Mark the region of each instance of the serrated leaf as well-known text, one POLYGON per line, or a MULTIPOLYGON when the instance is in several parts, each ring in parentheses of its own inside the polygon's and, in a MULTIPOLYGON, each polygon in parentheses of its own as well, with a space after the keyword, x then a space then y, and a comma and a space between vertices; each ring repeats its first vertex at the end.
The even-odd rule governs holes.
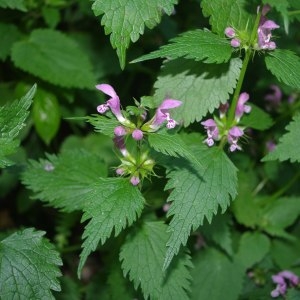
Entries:
POLYGON ((94 126, 94 130, 110 137, 114 137, 114 129, 120 124, 115 117, 111 118, 105 116, 97 115, 93 115, 91 116, 87 116, 85 119, 87 122, 94 126))
POLYGON ((216 147, 212 148, 208 148, 204 145, 194 152, 203 165, 203 172, 183 168, 171 172, 167 177, 171 178, 164 189, 173 189, 167 201, 172 203, 167 215, 172 217, 168 231, 172 233, 167 244, 168 247, 164 264, 164 268, 167 268, 173 258, 178 252, 181 245, 185 245, 192 230, 196 230, 199 226, 203 224, 205 217, 210 223, 220 206, 222 213, 226 210, 230 203, 230 199, 234 199, 236 195, 237 177, 237 170, 222 150, 216 147))
POLYGON ((0 293, 2 299, 18 299, 22 300, 33 299, 55 299, 50 290, 60 291, 60 285, 57 277, 61 275, 58 266, 62 265, 62 261, 52 245, 47 239, 43 238, 44 232, 31 229, 27 229, 15 233, 0 242, 0 293))
POLYGON ((162 268, 165 251, 165 246, 169 236, 166 231, 167 226, 161 222, 146 222, 138 229, 131 233, 122 248, 120 254, 120 258, 125 275, 129 274, 129 279, 133 282, 136 290, 140 285, 146 300, 149 296, 152 299, 170 300, 168 299, 177 300, 190 299, 187 295, 190 283, 190 275, 188 269, 192 266, 188 255, 182 253, 174 263, 170 267, 167 273, 163 273, 162 268))
POLYGON ((166 63, 155 84, 155 100, 158 106, 163 98, 167 96, 183 101, 182 105, 172 112, 172 116, 177 120, 183 120, 184 127, 195 121, 199 121, 209 112, 213 112, 215 108, 218 108, 221 103, 225 103, 229 98, 229 94, 232 93, 237 81, 242 63, 240 59, 234 58, 227 64, 221 64, 217 65, 209 64, 205 64, 184 59, 179 59, 166 63))
POLYGON ((63 153, 59 156, 51 155, 47 155, 47 159, 42 159, 39 161, 30 161, 28 166, 22 175, 22 181, 25 186, 34 192, 34 197, 48 203, 53 207, 60 208, 62 211, 69 212, 83 209, 87 198, 92 193, 99 182, 99 177, 107 177, 107 168, 100 158, 96 155, 82 150, 70 150, 63 153))
POLYGON ((0 7, 2 8, 6 8, 19 10, 25 12, 27 11, 27 9, 25 5, 24 0, 0 0, 0 7))
MULTIPOLYGON (((221 36, 224 36, 224 32, 225 28, 229 26, 239 30, 244 30, 248 28, 251 30, 254 22, 253 17, 246 9, 248 2, 247 0, 213 0, 215 1, 207 0, 202 0, 201 5, 203 12, 204 16, 210 17, 209 21, 212 27, 212 31, 217 33, 221 36)), ((253 14, 257 13, 255 6, 253 9, 253 14)))
POLYGON ((135 43, 144 32, 145 26, 151 29, 159 23, 163 13, 170 15, 174 9, 174 4, 177 4, 178 0, 155 0, 143 2, 139 0, 120 0, 116 1, 108 0, 95 0, 92 7, 95 15, 98 16, 104 14, 100 23, 104 26, 106 34, 111 34, 110 39, 113 48, 116 48, 122 70, 125 66, 126 56, 126 51, 131 41, 135 43))
POLYGON ((300 75, 299 71, 300 67, 300 60, 298 56, 294 53, 292 51, 280 49, 276 49, 276 50, 267 52, 269 53, 265 57, 265 61, 267 69, 271 71, 271 72, 279 81, 284 83, 294 88, 300 89, 300 75))
POLYGON ((29 108, 36 90, 36 84, 27 92, 27 94, 19 100, 17 100, 0 108, 0 169, 13 163, 5 157, 12 154, 17 150, 15 149, 19 146, 19 141, 15 139, 18 135, 20 131, 25 125, 25 121, 29 114, 29 108))
POLYGON ((227 39, 219 37, 219 36, 209 31, 201 30, 197 29, 197 30, 187 32, 175 38, 170 40, 170 43, 162 47, 158 50, 134 60, 132 63, 134 63, 156 58, 160 58, 164 57, 169 59, 173 59, 181 57, 189 59, 193 59, 197 61, 201 60, 205 63, 222 63, 226 62, 230 59, 232 52, 232 48, 230 44, 227 39))
POLYGON ((243 126, 258 130, 265 130, 269 128, 273 125, 273 121, 269 114, 268 114, 264 111, 255 105, 251 104, 251 112, 248 114, 244 114, 241 120, 240 124, 243 126))
POLYGON ((128 226, 132 225, 141 214, 145 201, 139 189, 131 184, 127 178, 109 178, 105 179, 101 178, 85 199, 84 216, 83 214, 82 221, 90 220, 86 226, 83 235, 83 239, 85 239, 82 245, 83 250, 80 255, 80 261, 78 269, 78 276, 79 278, 83 266, 90 253, 95 250, 99 242, 102 244, 111 236, 113 229, 115 232, 115 237, 128 226))
POLYGON ((300 162, 300 151, 299 153, 300 145, 300 115, 296 115, 286 128, 288 132, 281 137, 278 144, 275 149, 264 157, 262 161, 267 161, 279 159, 277 160, 281 161, 288 160, 288 158, 292 162, 300 162))
POLYGON ((10 53, 12 45, 21 37, 21 34, 19 30, 16 26, 12 24, 0 23, 0 33, 1 39, 0 56, 0 60, 4 60, 3 61, 7 58, 10 53))
POLYGON ((86 55, 81 50, 77 44, 73 40, 62 33, 61 32, 49 29, 37 29, 32 31, 28 40, 21 41, 14 44, 12 50, 12 60, 17 67, 46 81, 56 85, 68 88, 74 87, 77 88, 93 88, 95 84, 95 77, 92 71, 92 66, 86 55))
POLYGON ((35 128, 38 134, 45 143, 49 144, 56 134, 59 128, 61 116, 59 103, 58 102, 57 97, 53 94, 47 91, 38 88, 33 104, 32 112, 32 116, 34 123, 35 128))
POLYGON ((235 261, 236 261, 242 265, 245 271, 256 263, 260 262, 270 250, 270 242, 269 238, 265 235, 259 232, 245 232, 242 236, 239 242, 239 248, 237 253, 235 257, 235 261))
POLYGON ((200 300, 204 299, 219 300, 223 299, 230 300, 236 300, 242 289, 244 270, 239 264, 233 262, 224 254, 212 248, 200 252, 193 261, 194 265, 194 269, 192 271, 193 283, 191 300, 200 300))

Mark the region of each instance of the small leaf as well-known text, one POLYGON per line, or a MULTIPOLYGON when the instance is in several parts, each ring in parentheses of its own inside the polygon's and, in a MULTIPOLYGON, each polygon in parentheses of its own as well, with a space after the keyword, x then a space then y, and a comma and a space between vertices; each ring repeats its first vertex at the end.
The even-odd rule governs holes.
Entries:
POLYGON ((51 155, 47 155, 47 160, 43 159, 39 161, 30 161, 28 166, 22 175, 22 181, 24 185, 35 193, 34 198, 50 203, 52 207, 60 208, 62 211, 69 212, 82 209, 89 194, 92 193, 96 186, 99 182, 99 178, 107 176, 107 168, 100 158, 96 155, 82 150, 74 150, 66 151, 59 156, 51 155))
POLYGON ((242 64, 240 59, 234 58, 227 64, 221 64, 217 65, 209 64, 204 64, 200 62, 195 63, 194 61, 185 59, 179 59, 166 63, 155 84, 155 101, 158 106, 167 94, 170 98, 181 100, 183 104, 171 113, 175 120, 183 121, 184 127, 195 121, 200 121, 208 112, 212 113, 221 103, 225 103, 229 98, 229 94, 233 92, 235 86, 239 75, 242 64))
POLYGON ((300 60, 298 56, 294 53, 292 51, 280 49, 276 49, 275 51, 269 51, 267 56, 265 58, 265 62, 267 67, 271 72, 279 81, 284 83, 294 88, 300 89, 300 75, 299 71, 300 67, 300 60))
POLYGON ((135 42, 139 39, 139 36, 143 34, 145 26, 151 29, 159 23, 164 12, 169 15, 174 11, 174 4, 177 4, 178 0, 154 0, 141 2, 140 0, 122 0, 114 1, 108 0, 104 1, 100 0, 95 0, 92 7, 95 15, 98 16, 104 14, 100 23, 105 27, 105 34, 111 34, 110 40, 113 48, 117 48, 117 52, 122 70, 125 66, 126 56, 126 50, 128 49, 130 41, 135 42))
POLYGON ((95 77, 92 71, 92 66, 86 55, 81 50, 77 44, 70 38, 66 36, 61 32, 49 29, 37 29, 32 31, 28 40, 21 41, 14 44, 12 50, 12 60, 17 67, 46 81, 56 85, 68 88, 74 87, 77 88, 93 88, 95 84, 95 77))
POLYGON ((223 214, 230 203, 230 198, 234 199, 236 195, 237 175, 237 169, 223 152, 218 147, 208 148, 204 145, 194 152, 203 165, 203 172, 182 168, 171 172, 168 176, 170 179, 165 189, 173 189, 167 201, 172 203, 167 215, 172 217, 168 231, 172 233, 167 243, 168 248, 164 264, 164 268, 166 269, 174 256, 178 253, 180 246, 186 244, 191 231, 196 229, 203 224, 205 217, 210 223, 220 206, 223 214))
POLYGON ((61 275, 58 266, 62 265, 62 261, 52 245, 47 239, 43 238, 44 232, 31 229, 27 229, 15 233, 0 242, 0 291, 2 299, 55 299, 50 290, 60 291, 60 285, 56 277, 61 275))
POLYGON ((59 128, 61 115, 60 111, 60 107, 58 103, 57 99, 55 95, 42 89, 38 89, 36 96, 33 103, 32 115, 35 127, 38 134, 46 144, 49 144, 56 134, 59 128))
POLYGON ((255 6, 252 6, 252 14, 250 14, 247 9, 248 0, 213 0, 215 1, 207 0, 201 0, 201 8, 202 6, 204 16, 210 17, 209 21, 212 26, 212 31, 217 33, 221 36, 224 36, 224 32, 225 28, 229 26, 242 31, 248 28, 251 30, 253 27, 254 19, 253 15, 257 12, 255 6))
POLYGON ((27 11, 27 9, 25 5, 24 0, 0 0, 0 7, 2 8, 6 8, 19 10, 25 12, 27 11))
POLYGON ((264 157, 262 161, 267 161, 279 159, 277 160, 281 161, 290 159, 292 163, 294 161, 300 162, 300 154, 299 150, 300 146, 300 115, 296 115, 286 128, 289 131, 281 137, 278 144, 275 149, 264 157))
POLYGON ((110 137, 114 137, 114 130, 119 124, 119 123, 116 118, 113 117, 111 118, 105 116, 97 115, 93 115, 85 118, 85 120, 89 123, 94 126, 94 130, 110 137))
POLYGON ((226 39, 214 34, 209 31, 200 30, 189 31, 185 33, 180 36, 170 40, 169 44, 161 47, 161 49, 148 54, 141 57, 131 62, 134 63, 156 58, 164 57, 169 59, 173 59, 177 58, 182 57, 189 59, 193 59, 197 61, 201 60, 205 63, 222 63, 226 62, 230 59, 232 52, 232 48, 230 44, 226 39))
POLYGON ((128 226, 132 225, 141 214, 145 201, 139 189, 131 184, 128 179, 120 178, 106 178, 108 179, 99 178, 98 183, 94 185, 93 189, 86 195, 85 200, 84 214, 81 222, 91 219, 86 226, 83 236, 85 240, 82 245, 83 250, 80 256, 80 261, 78 269, 78 276, 79 278, 83 266, 90 253, 95 250, 100 240, 102 245, 111 235, 114 228, 115 236, 128 226))
POLYGON ((135 230, 131 233, 122 247, 120 255, 120 260, 122 260, 122 267, 124 271, 124 275, 129 274, 130 281, 133 281, 136 290, 140 285, 145 299, 149 298, 154 299, 168 300, 171 299, 177 300, 189 299, 186 292, 189 290, 190 280, 190 275, 187 269, 192 267, 189 256, 182 253, 173 263, 166 274, 162 270, 163 260, 164 262, 165 247, 168 237, 166 232, 167 226, 161 222, 146 222, 137 230, 135 230))

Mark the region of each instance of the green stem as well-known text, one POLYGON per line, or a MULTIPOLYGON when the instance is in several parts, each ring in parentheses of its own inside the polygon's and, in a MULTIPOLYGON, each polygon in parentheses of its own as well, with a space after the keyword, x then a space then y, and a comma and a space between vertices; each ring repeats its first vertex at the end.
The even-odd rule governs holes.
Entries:
POLYGON ((296 11, 292 11, 288 12, 288 14, 289 16, 296 15, 300 14, 300 10, 294 10, 296 11))
MULTIPOLYGON (((245 58, 244 58, 242 67, 238 80, 237 85, 235 90, 230 108, 228 114, 228 120, 227 124, 228 128, 231 127, 234 121, 235 117, 235 112, 242 86, 246 72, 248 65, 252 53, 252 49, 253 48, 249 47, 246 50, 245 58)), ((253 45, 256 41, 257 35, 257 31, 261 15, 260 11, 257 15, 252 32, 251 31, 250 41, 250 45, 253 45)))

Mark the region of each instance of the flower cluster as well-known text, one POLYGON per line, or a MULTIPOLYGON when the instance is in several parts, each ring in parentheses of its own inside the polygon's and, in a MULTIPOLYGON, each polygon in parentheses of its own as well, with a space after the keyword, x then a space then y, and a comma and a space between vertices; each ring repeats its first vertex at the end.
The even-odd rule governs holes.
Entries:
POLYGON ((214 119, 209 119, 202 122, 201 123, 206 131, 207 137, 204 142, 210 147, 214 145, 215 141, 217 141, 226 138, 230 146, 229 149, 232 153, 237 150, 241 150, 241 147, 238 143, 239 139, 244 135, 244 130, 241 126, 237 126, 240 120, 244 113, 250 113, 252 107, 245 104, 249 99, 249 94, 245 92, 240 94, 236 108, 235 113, 235 121, 231 124, 227 124, 226 113, 228 109, 228 103, 221 105, 219 109, 220 113, 220 118, 214 117, 214 119))
POLYGON ((111 97, 106 103, 102 104, 97 107, 97 111, 101 114, 105 114, 109 109, 118 121, 119 125, 114 128, 114 142, 115 146, 122 155, 120 159, 122 163, 116 170, 116 174, 122 176, 130 176, 130 182, 134 185, 138 185, 142 179, 153 173, 154 161, 148 157, 147 151, 139 153, 135 156, 129 153, 125 143, 125 139, 129 134, 136 141, 139 143, 139 152, 141 149, 141 143, 145 134, 153 133, 159 130, 165 122, 168 129, 172 129, 179 123, 170 117, 170 109, 176 108, 182 104, 181 101, 173 99, 165 99, 157 109, 155 114, 152 119, 145 123, 144 122, 146 118, 146 111, 142 109, 138 113, 136 122, 132 122, 121 110, 120 99, 113 87, 107 84, 100 84, 95 87, 105 94, 111 97))
POLYGON ((272 276, 272 282, 276 284, 276 288, 271 292, 271 296, 275 298, 281 295, 285 295, 288 287, 294 287, 299 285, 300 281, 299 277, 290 271, 285 270, 285 271, 280 272, 275 275, 272 276))

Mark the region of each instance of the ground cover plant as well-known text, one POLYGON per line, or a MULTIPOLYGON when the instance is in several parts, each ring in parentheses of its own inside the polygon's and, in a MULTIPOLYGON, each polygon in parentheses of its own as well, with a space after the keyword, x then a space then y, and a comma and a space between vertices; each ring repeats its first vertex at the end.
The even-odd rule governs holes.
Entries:
POLYGON ((193 299, 300 299, 300 173, 299 169, 300 155, 300 37, 299 33, 300 3, 296 0, 142 0, 0 0, 0 296, 0 300, 21 299, 193 299))

